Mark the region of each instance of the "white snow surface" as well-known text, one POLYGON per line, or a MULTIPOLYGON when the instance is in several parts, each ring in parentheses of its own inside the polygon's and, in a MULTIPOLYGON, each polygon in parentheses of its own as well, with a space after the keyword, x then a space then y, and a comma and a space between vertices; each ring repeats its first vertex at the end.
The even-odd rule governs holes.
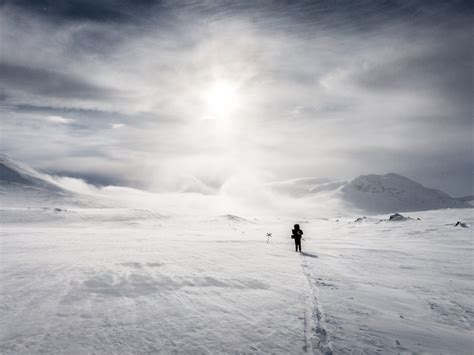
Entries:
POLYGON ((473 245, 471 228, 454 228, 457 219, 473 225, 472 209, 462 209, 412 213, 407 221, 389 222, 386 215, 354 223, 354 218, 317 218, 299 221, 290 218, 219 215, 212 217, 167 217, 156 211, 143 209, 85 208, 10 208, 3 206, 0 213, 1 231, 1 261, 0 354, 163 353, 274 353, 279 354, 414 353, 471 354, 473 347, 473 245), (289 235, 293 224, 298 222, 304 231, 303 254, 296 253, 289 235), (273 234, 266 244, 268 232, 273 234))

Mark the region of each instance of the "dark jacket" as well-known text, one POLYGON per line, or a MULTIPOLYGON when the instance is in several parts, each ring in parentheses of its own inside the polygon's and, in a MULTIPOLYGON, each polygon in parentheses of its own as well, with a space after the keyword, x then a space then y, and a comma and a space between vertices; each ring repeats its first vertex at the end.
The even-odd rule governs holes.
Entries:
POLYGON ((303 234, 303 231, 300 229, 292 229, 292 234, 291 238, 295 240, 295 242, 300 242, 303 234))

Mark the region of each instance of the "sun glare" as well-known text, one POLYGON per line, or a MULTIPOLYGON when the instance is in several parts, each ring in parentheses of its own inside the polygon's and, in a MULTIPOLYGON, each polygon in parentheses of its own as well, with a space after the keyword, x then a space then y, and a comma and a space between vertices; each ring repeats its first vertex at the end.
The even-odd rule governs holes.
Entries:
POLYGON ((208 90, 206 99, 209 112, 210 115, 217 118, 223 118, 227 117, 234 112, 237 107, 238 103, 237 87, 231 83, 223 80, 215 81, 208 90))

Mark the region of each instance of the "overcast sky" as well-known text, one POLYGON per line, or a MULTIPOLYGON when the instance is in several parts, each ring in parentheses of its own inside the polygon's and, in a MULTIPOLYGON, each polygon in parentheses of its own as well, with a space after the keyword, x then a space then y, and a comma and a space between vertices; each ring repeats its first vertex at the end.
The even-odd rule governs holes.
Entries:
POLYGON ((73 1, 1 1, 0 22, 0 96, 1 134, 0 149, 11 157, 51 173, 79 177, 95 184, 125 185, 158 191, 178 189, 198 181, 211 189, 217 189, 230 179, 240 177, 271 181, 302 177, 350 178, 361 174, 394 172, 455 195, 471 194, 474 168, 473 149, 473 11, 469 1, 358 1, 303 1, 299 2, 275 1, 185 1, 73 1))

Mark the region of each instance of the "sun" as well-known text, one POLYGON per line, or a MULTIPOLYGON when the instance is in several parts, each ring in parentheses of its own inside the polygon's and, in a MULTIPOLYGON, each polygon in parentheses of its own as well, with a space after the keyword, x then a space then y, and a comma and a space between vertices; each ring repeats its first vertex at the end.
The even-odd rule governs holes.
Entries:
POLYGON ((238 106, 239 99, 238 97, 237 86, 230 82, 223 80, 218 80, 212 83, 207 92, 206 96, 206 100, 208 111, 210 115, 216 118, 224 118, 228 117, 235 111, 238 106))

